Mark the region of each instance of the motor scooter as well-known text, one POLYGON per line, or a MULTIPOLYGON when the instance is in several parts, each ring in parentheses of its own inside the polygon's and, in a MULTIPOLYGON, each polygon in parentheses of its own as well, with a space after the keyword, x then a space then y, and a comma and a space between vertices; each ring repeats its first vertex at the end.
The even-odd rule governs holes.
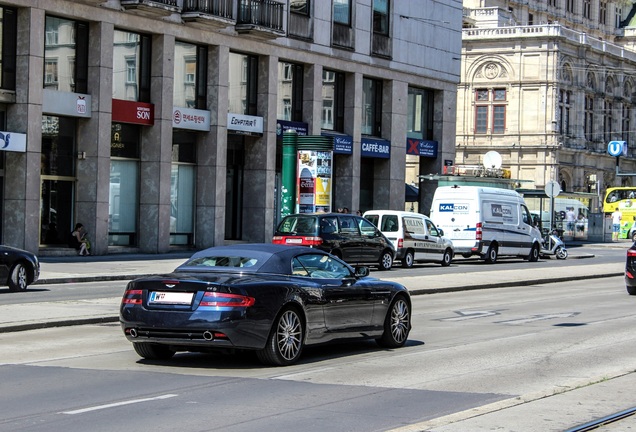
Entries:
POLYGON ((559 237, 556 229, 550 230, 544 229, 544 236, 542 240, 541 256, 555 255, 557 259, 565 259, 569 256, 563 240, 559 237))

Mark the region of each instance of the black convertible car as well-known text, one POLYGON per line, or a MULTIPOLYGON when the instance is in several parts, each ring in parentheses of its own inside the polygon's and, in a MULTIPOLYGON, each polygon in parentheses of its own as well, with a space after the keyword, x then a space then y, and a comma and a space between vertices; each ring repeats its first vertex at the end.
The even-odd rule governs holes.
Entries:
POLYGON ((368 267, 352 267, 324 251, 304 247, 266 244, 248 244, 208 248, 197 253, 170 274, 139 278, 128 283, 120 308, 120 322, 125 335, 139 355, 147 359, 168 359, 178 351, 205 352, 222 349, 255 350, 261 362, 274 365, 291 365, 299 359, 304 345, 315 344, 346 338, 373 338, 383 347, 395 348, 405 345, 411 326, 411 301, 407 289, 399 284, 368 277, 368 267))

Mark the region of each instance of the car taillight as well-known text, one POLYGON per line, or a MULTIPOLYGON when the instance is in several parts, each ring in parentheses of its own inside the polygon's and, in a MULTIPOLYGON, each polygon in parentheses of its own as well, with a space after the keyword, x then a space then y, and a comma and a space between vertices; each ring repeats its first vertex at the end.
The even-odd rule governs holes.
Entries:
POLYGON ((476 225, 476 240, 477 240, 481 241, 483 232, 482 229, 482 223, 480 222, 479 221, 476 225))
POLYGON ((398 241, 397 247, 399 248, 403 248, 403 244, 404 240, 403 238, 399 238, 398 241))
POLYGON ((206 292, 199 306, 222 307, 250 307, 254 305, 255 299, 252 297, 235 294, 212 292, 206 292))
POLYGON ((625 273, 626 277, 630 279, 634 279, 634 275, 631 272, 627 271, 625 273))
POLYGON ((636 258, 636 250, 628 249, 627 253, 627 257, 629 257, 636 258))
POLYGON ((303 245, 312 246, 318 246, 322 244, 324 240, 320 237, 314 236, 306 236, 308 237, 303 237, 303 245))
POLYGON ((122 304, 142 304, 142 295, 143 291, 134 289, 132 290, 126 290, 122 299, 122 304))
POLYGON ((284 237, 282 236, 274 236, 272 240, 272 243, 275 244, 284 244, 285 242, 284 237))

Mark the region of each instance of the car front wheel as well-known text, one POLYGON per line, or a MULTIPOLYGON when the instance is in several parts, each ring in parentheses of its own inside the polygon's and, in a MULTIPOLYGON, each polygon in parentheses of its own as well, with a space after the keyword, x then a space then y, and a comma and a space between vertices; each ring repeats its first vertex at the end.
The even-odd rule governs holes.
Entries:
POLYGON ((11 271, 10 276, 8 282, 9 289, 12 291, 23 291, 27 289, 28 283, 28 275, 26 267, 22 263, 18 262, 14 266, 11 271))
POLYGON ((453 255, 450 249, 446 249, 443 255, 441 263, 442 266, 449 266, 451 263, 453 256, 453 255))
POLYGON ((386 250, 382 252, 382 254, 379 261, 379 270, 386 271, 391 269, 393 264, 393 257, 390 251, 386 250))
POLYGON ((394 300, 389 309, 384 322, 384 331, 381 337, 376 341, 380 346, 388 348, 396 348, 401 347, 406 343, 411 327, 411 321, 410 306, 404 296, 400 295, 394 300))
POLYGON ((167 346, 156 344, 141 342, 132 344, 137 354, 145 359, 150 360, 166 360, 172 358, 175 352, 168 348, 167 346))
POLYGON ((532 248, 528 257, 528 261, 531 262, 537 262, 539 258, 540 252, 540 246, 535 244, 532 248))
POLYGON ((286 366, 295 363, 299 358, 301 354, 304 342, 304 331, 303 322, 301 317, 295 308, 291 307, 286 307, 279 315, 275 321, 267 341, 266 347, 257 352, 257 356, 262 363, 279 366, 286 366))

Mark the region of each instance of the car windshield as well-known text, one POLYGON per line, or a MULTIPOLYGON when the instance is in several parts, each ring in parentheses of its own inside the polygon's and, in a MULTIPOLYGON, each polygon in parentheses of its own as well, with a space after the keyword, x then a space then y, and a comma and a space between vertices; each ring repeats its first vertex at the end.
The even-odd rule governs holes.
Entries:
POLYGON ((283 234, 312 235, 316 234, 317 217, 313 216, 300 216, 295 215, 291 216, 287 216, 280 224, 277 231, 283 234))
POLYGON ((232 267, 234 268, 251 267, 255 266, 259 261, 254 257, 232 256, 203 256, 201 257, 194 258, 184 264, 184 266, 193 267, 232 267))

